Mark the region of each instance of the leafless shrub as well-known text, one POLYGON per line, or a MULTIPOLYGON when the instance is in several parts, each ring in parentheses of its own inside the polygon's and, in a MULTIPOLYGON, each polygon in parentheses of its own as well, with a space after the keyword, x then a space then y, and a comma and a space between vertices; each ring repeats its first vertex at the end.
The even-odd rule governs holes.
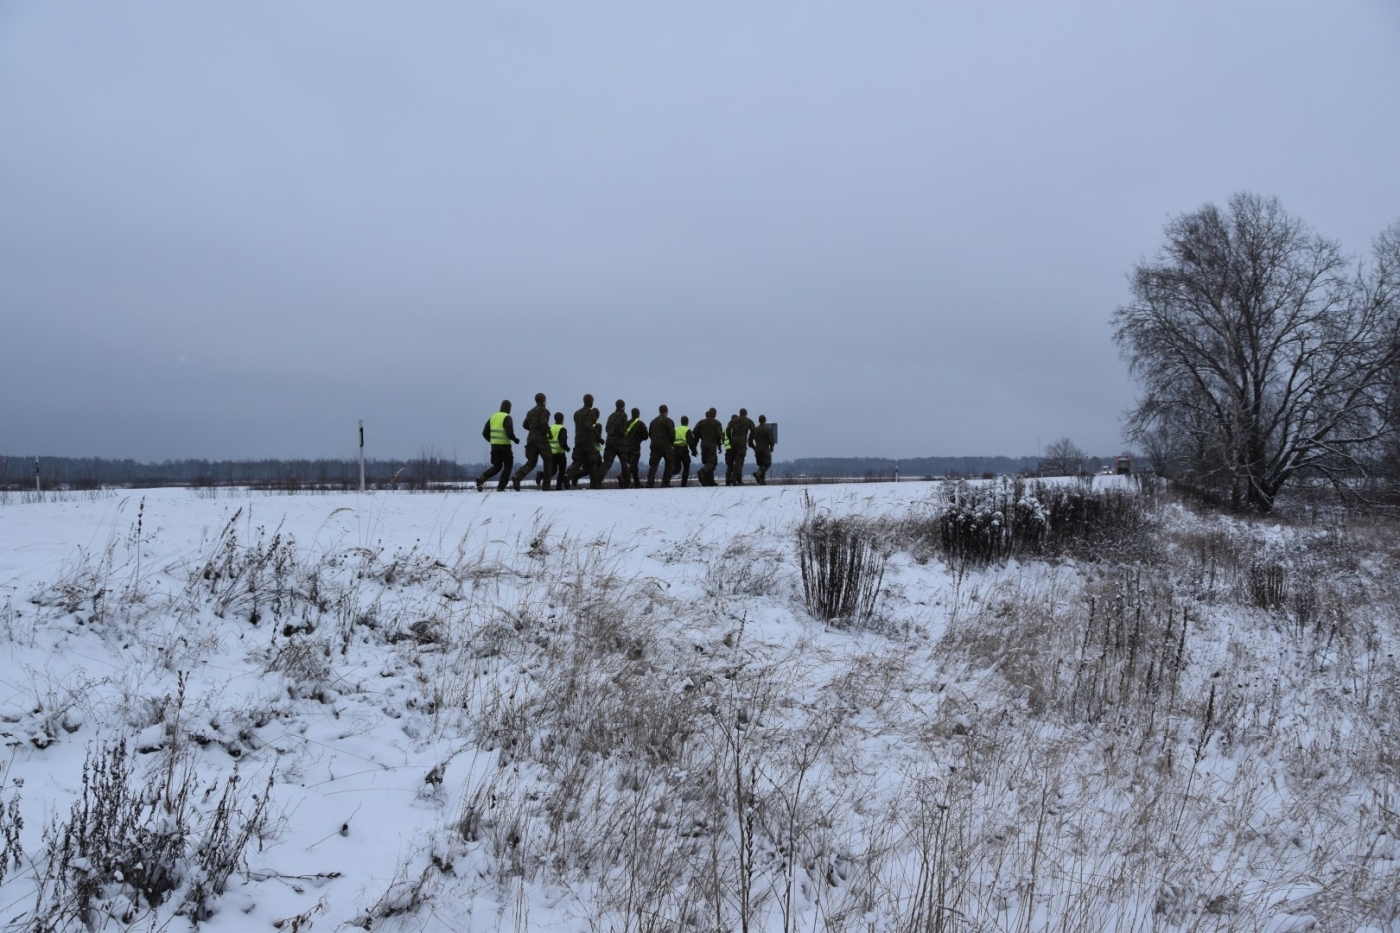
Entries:
POLYGON ((12 869, 22 868, 24 857, 20 836, 24 823, 20 807, 20 790, 24 783, 22 778, 5 779, 9 777, 7 766, 0 766, 0 884, 3 884, 6 874, 12 869), (7 784, 12 788, 7 801, 3 795, 7 784))
POLYGON ((872 524, 857 516, 832 517, 818 510, 808 496, 805 500, 804 517, 797 530, 798 553, 806 608, 815 617, 839 627, 858 625, 874 617, 883 580, 887 558, 872 524))
POLYGON ((123 924, 179 895, 178 911, 197 923, 211 915, 212 902, 225 891, 228 877, 240 865, 245 849, 265 822, 268 790, 247 806, 236 797, 237 774, 229 779, 211 813, 201 813, 194 801, 196 771, 186 763, 174 762, 160 770, 153 783, 139 778, 125 740, 91 750, 83 767, 82 790, 66 821, 50 826, 44 835, 45 852, 37 901, 24 926, 31 931, 60 931, 81 925, 93 930, 110 918, 123 924))
POLYGON ((1143 556, 1151 547, 1150 497, 1137 490, 1115 488, 1096 490, 1087 483, 1028 483, 1016 477, 981 485, 962 482, 941 487, 941 500, 931 514, 912 514, 903 522, 902 538, 915 543, 916 554, 933 541, 954 570, 976 569, 1017 557, 1025 558, 1067 555, 1090 560, 1119 560, 1143 556))

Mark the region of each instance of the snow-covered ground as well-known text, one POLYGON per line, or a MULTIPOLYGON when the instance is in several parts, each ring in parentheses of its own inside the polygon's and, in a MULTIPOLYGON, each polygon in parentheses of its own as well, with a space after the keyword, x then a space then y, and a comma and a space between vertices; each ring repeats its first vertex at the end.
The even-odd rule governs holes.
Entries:
POLYGON ((446 930, 1400 929, 1400 696, 1396 535, 1388 525, 1243 523, 1157 501, 1144 540, 1117 552, 951 569, 927 531, 945 505, 940 483, 550 493, 261 495, 159 490, 0 503, 0 828, 7 829, 0 921, 22 929, 183 925, 198 912, 209 930, 372 928, 446 930), (795 529, 813 514, 860 516, 888 559, 875 616, 849 628, 816 621, 805 609, 795 529))

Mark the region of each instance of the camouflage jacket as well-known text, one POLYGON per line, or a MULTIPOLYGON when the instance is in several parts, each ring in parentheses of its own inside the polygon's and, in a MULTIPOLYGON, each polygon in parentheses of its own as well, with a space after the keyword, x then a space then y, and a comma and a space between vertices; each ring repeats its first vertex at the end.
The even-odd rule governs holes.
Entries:
POLYGON ((754 426, 753 430, 750 436, 750 445, 756 452, 765 453, 771 453, 774 446, 771 429, 767 423, 763 423, 754 426))
POLYGON ((624 440, 624 447, 630 451, 639 451, 642 443, 648 439, 648 429, 645 423, 641 419, 630 420, 627 425, 624 440))
POLYGON ((752 420, 745 416, 733 419, 727 427, 732 447, 742 452, 748 445, 749 437, 755 426, 752 420))
POLYGON ((650 422, 648 432, 650 443, 653 449, 669 448, 675 445, 675 425, 673 420, 667 416, 659 415, 650 422))
POLYGON ((616 445, 626 444, 625 436, 630 418, 625 411, 616 410, 607 417, 605 432, 607 441, 616 445))
POLYGON ((691 433, 692 438, 696 439, 705 449, 717 449, 723 442, 724 428, 716 418, 706 417, 697 423, 691 433))
POLYGON ((539 403, 528 411, 522 424, 527 433, 527 441, 547 448, 550 440, 550 432, 549 427, 552 422, 552 416, 548 407, 539 403))

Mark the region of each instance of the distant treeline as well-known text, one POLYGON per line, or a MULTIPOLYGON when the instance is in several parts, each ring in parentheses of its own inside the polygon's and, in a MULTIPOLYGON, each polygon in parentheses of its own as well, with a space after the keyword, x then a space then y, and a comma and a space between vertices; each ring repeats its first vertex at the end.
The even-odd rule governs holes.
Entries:
MULTIPOLYGON (((360 479, 357 459, 167 460, 153 463, 95 458, 38 457, 38 472, 42 486, 88 489, 111 485, 135 487, 248 485, 253 486, 317 486, 354 488, 360 479)), ((479 464, 460 464, 436 455, 408 460, 372 459, 365 460, 365 482, 371 487, 411 486, 468 481, 485 467, 479 464)), ((33 488, 35 473, 34 457, 0 457, 0 488, 33 488)))
POLYGON ((915 478, 925 476, 978 476, 989 473, 998 475, 1035 472, 1040 461, 1036 457, 968 456, 964 457, 930 457, 895 460, 883 458, 802 458, 776 464, 771 472, 779 476, 838 477, 893 477, 897 468, 901 478, 915 478))
MULTIPOLYGON (((152 487, 167 486, 244 486, 353 488, 359 484, 358 462, 353 459, 170 460, 148 463, 127 459, 39 457, 39 476, 43 488, 94 489, 103 486, 152 487)), ((1035 472, 1040 461, 1034 457, 972 456, 968 457, 928 457, 896 460, 885 458, 804 458, 775 463, 769 475, 776 478, 893 478, 897 465, 900 478, 997 475, 1035 472)), ((436 455, 410 459, 366 459, 366 484, 373 488, 423 488, 440 483, 467 483, 487 468, 481 463, 459 463, 436 455)), ((19 489, 34 487, 34 457, 0 456, 0 488, 19 489)), ((1085 467, 1094 471, 1101 461, 1087 457, 1085 467)))

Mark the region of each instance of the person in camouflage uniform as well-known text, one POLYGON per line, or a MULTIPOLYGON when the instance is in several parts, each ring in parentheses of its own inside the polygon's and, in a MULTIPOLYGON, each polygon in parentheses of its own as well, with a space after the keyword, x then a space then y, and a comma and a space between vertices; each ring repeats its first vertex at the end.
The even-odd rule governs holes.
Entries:
POLYGON ((724 441, 724 428, 716 418, 716 409, 711 408, 706 411, 706 417, 697 423, 691 435, 693 445, 698 443, 700 449, 701 467, 698 473, 698 480, 702 486, 717 486, 714 476, 718 462, 718 452, 724 441))
POLYGON ((748 418, 746 409, 741 408, 738 415, 730 422, 727 428, 731 446, 732 458, 730 466, 730 475, 733 481, 732 485, 738 486, 743 484, 743 476, 742 472, 747 451, 750 434, 754 428, 754 422, 748 418))
POLYGON ((573 430, 571 436, 574 440, 570 467, 576 466, 582 458, 582 452, 588 445, 580 442, 590 436, 590 431, 593 419, 590 414, 593 404, 593 396, 589 394, 584 394, 582 407, 575 411, 572 416, 573 430))
POLYGON ((601 488, 602 480, 601 446, 603 441, 602 427, 598 422, 599 412, 597 408, 591 408, 585 414, 585 420, 580 422, 576 413, 575 418, 576 424, 583 424, 583 428, 576 428, 576 432, 573 450, 577 458, 565 476, 569 484, 576 486, 579 477, 588 475, 591 489, 601 488))
POLYGON ((649 467, 647 482, 647 488, 654 488, 658 466, 664 461, 665 467, 661 486, 669 489, 671 480, 676 471, 675 452, 676 433, 675 424, 668 414, 668 406, 662 404, 659 408, 659 415, 651 421, 648 427, 648 434, 650 446, 649 467))
POLYGON ((627 488, 628 474, 625 455, 628 419, 624 400, 618 399, 615 404, 615 411, 609 415, 605 428, 605 448, 602 455, 601 476, 605 478, 615 459, 620 460, 619 488, 627 488))
POLYGON ((754 475, 755 481, 760 485, 766 484, 766 474, 772 464, 772 451, 775 444, 772 428, 767 423, 766 415, 760 414, 757 424, 750 435, 749 444, 755 452, 755 460, 758 468, 754 475))
POLYGON ((628 474, 628 481, 632 488, 640 488, 641 483, 639 469, 641 446, 648 438, 648 428, 646 424, 640 417, 640 409, 634 407, 631 411, 631 418, 626 427, 625 434, 625 450, 624 469, 628 474))
POLYGON ((674 458, 677 465, 677 472, 681 474, 680 486, 683 488, 687 486, 691 468, 691 459, 695 451, 696 438, 689 425, 689 417, 684 415, 680 418, 680 423, 675 430, 675 442, 673 448, 674 458))
MULTIPOLYGON (((536 405, 526 414, 523 425, 527 433, 525 452, 526 462, 516 471, 511 480, 512 488, 519 492, 522 479, 535 469, 537 462, 552 464, 552 456, 550 444, 550 432, 551 414, 546 404, 546 397, 544 393, 537 393, 535 397, 536 405)), ((547 475, 544 482, 544 489, 549 489, 549 478, 547 475)))
POLYGON ((520 442, 514 431, 512 419, 510 413, 512 406, 510 400, 502 400, 498 412, 487 420, 482 432, 483 438, 491 445, 490 468, 476 478, 475 483, 478 492, 483 491, 485 482, 499 473, 501 477, 496 491, 504 491, 509 480, 513 457, 512 444, 520 442))
POLYGON ((723 430, 723 444, 726 473, 725 486, 734 486, 734 476, 733 472, 734 452, 730 430, 738 417, 737 413, 732 415, 723 430))

